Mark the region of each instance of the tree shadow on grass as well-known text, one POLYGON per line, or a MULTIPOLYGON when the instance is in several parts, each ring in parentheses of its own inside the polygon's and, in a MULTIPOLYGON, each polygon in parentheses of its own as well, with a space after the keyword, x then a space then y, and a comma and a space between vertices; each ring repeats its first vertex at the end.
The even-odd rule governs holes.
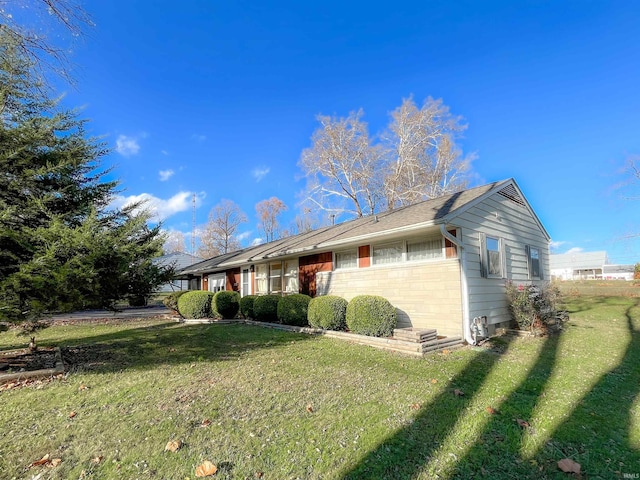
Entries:
POLYGON ((300 334, 239 324, 216 324, 184 325, 173 322, 165 322, 137 328, 124 328, 112 332, 96 335, 54 337, 46 340, 47 344, 61 347, 65 369, 72 371, 82 371, 109 372, 130 369, 150 369, 162 365, 171 365, 204 361, 215 362, 235 360, 250 351, 277 348, 295 342, 308 341, 311 337, 305 334, 300 334))
POLYGON ((496 406, 498 414, 490 415, 490 420, 484 427, 479 439, 456 464, 455 470, 452 474, 452 478, 516 478, 520 479, 531 478, 539 478, 540 473, 537 468, 521 457, 521 449, 524 436, 534 428, 525 424, 519 424, 518 420, 528 423, 541 395, 543 395, 557 360, 561 334, 553 334, 544 338, 538 357, 526 376, 505 400, 496 406))
MULTIPOLYGON (((358 464, 343 475, 343 479, 411 479, 430 461, 432 456, 446 439, 462 415, 466 413, 469 400, 479 391, 485 380, 502 356, 492 352, 481 352, 470 361, 429 404, 422 407, 411 425, 404 427, 362 458, 358 464), (454 396, 454 389, 459 389, 466 393, 464 397, 454 396)), ((508 337, 505 340, 505 351, 508 351, 512 338, 508 337)))
POLYGON ((582 470, 591 478, 620 478, 625 474, 634 475, 626 478, 637 478, 640 473, 640 427, 633 415, 634 402, 640 393, 640 298, 625 311, 626 327, 630 340, 617 366, 601 376, 594 385, 553 433, 550 441, 537 452, 536 458, 553 458, 557 461, 559 456, 569 457, 581 464, 582 470), (630 434, 633 427, 635 430, 634 437, 630 434))

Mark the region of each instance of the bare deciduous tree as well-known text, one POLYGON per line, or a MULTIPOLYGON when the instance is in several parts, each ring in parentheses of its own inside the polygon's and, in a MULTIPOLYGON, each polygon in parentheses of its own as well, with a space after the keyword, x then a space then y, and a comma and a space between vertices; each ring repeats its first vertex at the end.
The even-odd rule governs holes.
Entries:
POLYGON ((219 203, 213 207, 209 214, 209 219, 200 237, 200 247, 198 251, 199 256, 207 258, 235 251, 241 248, 240 242, 236 236, 239 226, 247 221, 247 218, 238 205, 230 200, 224 199, 219 203))
POLYGON ((165 254, 176 253, 182 253, 186 252, 185 237, 184 233, 180 231, 175 230, 171 230, 165 234, 166 237, 163 248, 165 254))
POLYGON ((24 56, 30 60, 41 80, 45 78, 48 72, 53 72, 72 84, 71 67, 67 54, 70 48, 60 44, 65 35, 60 35, 60 27, 69 33, 72 41, 81 36, 85 28, 95 26, 90 17, 82 7, 80 2, 76 0, 0 0, 0 30, 14 41, 24 56), (52 38, 56 39, 55 43, 52 38))
POLYGON ((330 212, 338 213, 345 212, 359 217, 373 213, 385 207, 389 209, 457 191, 466 186, 466 177, 472 157, 463 157, 456 140, 466 127, 459 118, 452 115, 442 101, 428 98, 419 109, 411 98, 403 99, 402 105, 392 112, 389 126, 378 142, 374 144, 369 135, 366 123, 362 121, 363 111, 352 112, 345 118, 318 116, 319 126, 313 134, 311 147, 303 150, 299 164, 307 180, 306 203, 330 212))
POLYGON ((466 128, 459 117, 454 117, 442 102, 428 97, 420 109, 410 97, 403 100, 402 104, 391 113, 391 123, 381 138, 388 156, 385 179, 385 194, 388 208, 406 205, 463 189, 466 185, 466 176, 472 157, 463 158, 461 150, 456 146, 455 140, 466 128))
POLYGON ((256 205, 256 211, 259 221, 259 229, 264 232, 266 241, 269 242, 281 238, 280 225, 278 221, 278 216, 288 208, 279 198, 275 197, 260 201, 256 205))
POLYGON ((312 134, 312 147, 305 149, 302 153, 299 165, 307 179, 307 191, 306 200, 315 206, 334 213, 347 212, 358 217, 375 212, 382 197, 380 169, 382 157, 381 149, 371 144, 366 123, 361 120, 363 111, 351 112, 347 118, 339 118, 319 115, 317 119, 321 126, 312 134))

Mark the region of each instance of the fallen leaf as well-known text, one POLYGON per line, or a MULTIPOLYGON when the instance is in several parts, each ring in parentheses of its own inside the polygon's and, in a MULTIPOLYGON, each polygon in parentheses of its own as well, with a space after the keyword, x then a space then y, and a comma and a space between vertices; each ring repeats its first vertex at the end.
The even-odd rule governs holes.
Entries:
POLYGON ((580 464, 568 458, 560 460, 557 464, 559 469, 566 473, 573 473, 580 474, 581 468, 580 464))
POLYGON ((208 419, 206 419, 202 421, 200 426, 204 428, 205 427, 207 427, 211 425, 211 421, 208 419))
POLYGON ((93 458, 92 461, 95 464, 99 464, 104 458, 104 456, 100 455, 93 458))
POLYGON ((529 428, 530 426, 529 422, 526 421, 521 419, 516 419, 517 424, 521 427, 524 428, 529 428))
POLYGON ((489 406, 485 408, 487 409, 486 410, 489 414, 494 415, 498 413, 495 409, 490 406, 489 406))
POLYGON ((419 403, 415 403, 410 405, 410 408, 414 410, 419 410, 421 408, 421 404, 419 403))
POLYGON ((312 404, 308 403, 306 407, 306 411, 309 413, 313 413, 313 409, 312 404))
POLYGON ((74 411, 73 411, 69 413, 68 418, 73 418, 78 414, 74 411))
POLYGON ((165 451, 176 452, 181 448, 183 444, 181 440, 173 440, 175 441, 170 441, 166 444, 165 449, 165 451))
POLYGON ((169 352, 176 352, 176 348, 171 347, 170 349, 169 347, 169 352))
POLYGON ((45 454, 41 459, 34 462, 30 464, 27 468, 31 468, 36 466, 40 466, 46 464, 50 461, 50 456, 49 454, 45 454))
POLYGON ((256 478, 263 478, 264 474, 264 472, 259 471, 254 474, 255 479, 256 478))
POLYGON ((79 390, 84 391, 84 390, 88 390, 89 387, 83 384, 84 385, 80 385, 79 390))
POLYGON ((59 458, 55 458, 51 460, 50 465, 51 467, 55 467, 59 465, 62 461, 63 460, 59 458))
POLYGON ((206 461, 199 465, 196 469, 195 473, 197 477, 204 477, 213 475, 217 472, 217 468, 211 461, 206 461))
POLYGON ((442 354, 444 355, 448 355, 450 352, 451 351, 447 349, 443 349, 445 350, 442 350, 442 354))
POLYGON ((459 389, 455 389, 454 391, 454 395, 457 396, 463 396, 465 395, 464 392, 459 389))
POLYGON ((438 380, 437 379, 433 379, 432 378, 431 383, 434 384, 438 383, 438 380))

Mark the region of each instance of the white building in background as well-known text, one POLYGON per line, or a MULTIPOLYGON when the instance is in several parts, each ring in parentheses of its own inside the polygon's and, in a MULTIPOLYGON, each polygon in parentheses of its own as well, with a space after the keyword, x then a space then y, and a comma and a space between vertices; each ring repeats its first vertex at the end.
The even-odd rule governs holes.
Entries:
POLYGON ((632 280, 634 273, 634 265, 613 265, 609 263, 606 251, 596 251, 594 252, 574 252, 562 254, 552 254, 550 257, 550 268, 552 280, 585 280, 608 279, 632 280))

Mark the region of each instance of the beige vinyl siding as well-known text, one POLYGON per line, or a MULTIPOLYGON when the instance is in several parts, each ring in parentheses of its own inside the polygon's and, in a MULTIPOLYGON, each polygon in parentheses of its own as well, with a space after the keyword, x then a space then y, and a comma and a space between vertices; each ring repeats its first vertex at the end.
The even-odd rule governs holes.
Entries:
POLYGON ((349 300, 357 295, 378 295, 388 299, 398 310, 398 326, 431 329, 437 329, 439 335, 454 336, 462 336, 462 306, 459 262, 456 258, 447 260, 424 262, 407 262, 367 268, 328 272, 320 272, 316 274, 317 293, 324 295, 337 295, 349 300))
POLYGON ((466 265, 469 300, 469 316, 470 320, 477 316, 487 315, 489 324, 496 324, 511 321, 505 296, 505 280, 512 280, 517 283, 530 283, 526 251, 526 244, 539 249, 540 255, 540 263, 544 280, 550 279, 548 239, 536 220, 527 207, 518 204, 498 194, 494 194, 457 216, 453 222, 461 229, 466 265), (506 263, 504 267, 505 278, 483 278, 481 274, 480 261, 480 232, 490 236, 503 239, 506 263))

